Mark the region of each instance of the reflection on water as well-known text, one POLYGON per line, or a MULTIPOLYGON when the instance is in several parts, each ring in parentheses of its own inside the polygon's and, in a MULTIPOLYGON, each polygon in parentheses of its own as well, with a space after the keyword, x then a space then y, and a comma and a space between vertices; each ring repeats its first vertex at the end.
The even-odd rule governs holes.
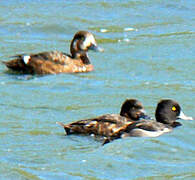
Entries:
POLYGON ((191 179, 195 178, 194 167, 194 161, 195 145, 193 139, 195 125, 193 121, 181 121, 183 125, 171 133, 157 138, 130 138, 115 141, 102 147, 100 140, 84 136, 64 136, 64 130, 56 125, 56 121, 67 123, 80 119, 92 117, 106 113, 118 113, 122 102, 127 98, 137 98, 141 100, 149 114, 153 115, 157 102, 162 98, 171 98, 177 100, 181 105, 185 113, 193 116, 195 87, 194 44, 194 23, 193 19, 195 3, 191 0, 182 2, 174 1, 168 2, 153 1, 65 1, 4 1, 0 2, 0 60, 8 60, 10 56, 21 53, 31 53, 49 50, 60 50, 68 53, 71 39, 77 30, 89 30, 96 36, 98 43, 105 49, 105 53, 90 53, 91 60, 95 67, 95 71, 84 74, 66 74, 43 76, 24 76, 16 74, 8 74, 6 68, 1 64, 0 69, 0 92, 1 96, 0 109, 0 173, 0 179, 117 179, 166 179, 171 178, 191 179))

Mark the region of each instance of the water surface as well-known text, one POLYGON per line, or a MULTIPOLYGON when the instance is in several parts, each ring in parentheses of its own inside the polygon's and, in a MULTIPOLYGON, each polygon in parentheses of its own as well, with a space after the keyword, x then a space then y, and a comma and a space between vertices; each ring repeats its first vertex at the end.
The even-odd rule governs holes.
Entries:
POLYGON ((102 147, 100 142, 92 137, 80 136, 64 136, 64 130, 55 124, 56 120, 67 123, 80 119, 92 117, 107 113, 119 113, 122 102, 127 98, 136 98, 142 101, 148 113, 153 116, 157 102, 163 98, 171 98, 178 101, 186 114, 194 116, 195 102, 195 50, 195 21, 194 17, 195 5, 194 0, 182 1, 175 0, 171 1, 150 0, 146 1, 141 0, 109 1, 65 1, 14 0, 12 1, 0 1, 0 60, 8 60, 10 56, 21 53, 32 53, 51 50, 69 51, 70 42, 75 32, 79 30, 87 30, 93 33, 96 37, 98 44, 105 49, 105 53, 88 53, 96 71, 84 74, 65 74, 44 76, 44 77, 9 74, 4 66, 0 65, 0 140, 0 179, 31 179, 38 180, 69 179, 79 180, 84 179, 94 180, 165 179, 195 179, 195 150, 194 133, 195 123, 191 121, 181 121, 183 125, 171 133, 157 138, 127 138, 123 140, 119 140, 102 147))

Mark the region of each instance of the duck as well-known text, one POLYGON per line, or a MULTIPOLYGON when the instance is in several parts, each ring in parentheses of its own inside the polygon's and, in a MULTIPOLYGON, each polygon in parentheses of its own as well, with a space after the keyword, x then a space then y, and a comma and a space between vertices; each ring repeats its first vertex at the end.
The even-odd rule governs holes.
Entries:
POLYGON ((134 121, 134 122, 126 126, 121 127, 119 131, 115 132, 110 136, 106 138, 103 144, 105 144, 109 143, 109 142, 119 138, 132 137, 157 137, 165 133, 171 132, 173 129, 177 127, 183 125, 179 122, 177 122, 177 119, 190 120, 194 120, 194 118, 189 116, 186 116, 181 109, 181 107, 177 101, 170 99, 162 99, 157 105, 155 113, 155 119, 157 120, 149 120, 143 119, 138 121, 134 121))
POLYGON ((104 50, 102 48, 98 47, 95 38, 93 34, 87 31, 78 31, 74 36, 71 42, 70 49, 70 53, 72 54, 67 54, 63 52, 57 51, 44 52, 32 54, 22 54, 14 56, 11 57, 15 59, 13 59, 9 61, 0 61, 7 66, 7 68, 12 70, 13 71, 18 72, 22 74, 32 74, 44 75, 48 74, 71 73, 80 73, 93 71, 94 69, 93 65, 91 63, 87 52, 90 50, 98 52, 103 52, 104 50))
POLYGON ((59 125, 63 127, 66 133, 66 135, 75 134, 84 134, 91 135, 91 134, 95 135, 108 137, 115 133, 119 131, 121 127, 127 126, 133 122, 131 121, 136 121, 141 119, 142 118, 149 118, 151 117, 147 116, 143 106, 141 102, 136 99, 127 99, 122 103, 120 114, 107 114, 103 115, 93 118, 81 120, 68 124, 64 124, 60 122, 55 122, 59 125))

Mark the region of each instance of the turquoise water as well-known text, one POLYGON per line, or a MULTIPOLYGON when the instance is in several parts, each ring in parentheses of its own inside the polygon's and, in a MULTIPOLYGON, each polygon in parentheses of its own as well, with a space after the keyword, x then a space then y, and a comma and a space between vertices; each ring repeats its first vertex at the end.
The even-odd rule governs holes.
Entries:
POLYGON ((0 65, 0 154, 0 179, 27 179, 40 180, 71 179, 78 180, 87 179, 91 180, 168 179, 195 179, 195 148, 194 135, 195 121, 181 121, 183 126, 178 128, 173 132, 157 138, 128 138, 116 141, 102 147, 101 141, 85 136, 64 136, 64 130, 55 124, 56 120, 67 123, 80 119, 92 117, 107 113, 118 113, 122 102, 127 98, 136 98, 142 101, 148 113, 153 116, 157 102, 163 98, 171 98, 177 100, 181 105, 185 114, 194 116, 195 100, 195 21, 194 15, 195 9, 195 0, 183 1, 174 0, 170 1, 151 0, 119 1, 63 1, 16 0, 12 1, 0 1, 0 60, 8 60, 10 56, 21 53, 32 53, 51 50, 69 51, 70 42, 75 32, 79 30, 88 30, 94 34, 99 45, 105 49, 105 53, 88 53, 95 67, 95 71, 84 74, 65 74, 44 76, 44 77, 9 74, 4 66, 0 65))

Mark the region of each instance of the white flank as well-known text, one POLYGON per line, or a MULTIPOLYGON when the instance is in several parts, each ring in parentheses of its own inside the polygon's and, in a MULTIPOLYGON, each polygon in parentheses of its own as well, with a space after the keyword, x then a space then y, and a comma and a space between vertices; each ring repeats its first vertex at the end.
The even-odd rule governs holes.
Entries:
POLYGON ((143 136, 148 137, 157 137, 161 135, 166 132, 168 131, 152 131, 140 130, 143 134, 143 136))
POLYGON ((157 137, 165 133, 167 133, 171 131, 172 131, 172 129, 166 128, 162 129, 164 130, 154 131, 149 131, 141 129, 134 129, 130 132, 130 136, 139 137, 157 137))
POLYGON ((172 130, 168 128, 164 128, 163 132, 166 132, 164 133, 169 132, 172 130))
POLYGON ((85 66, 83 68, 83 72, 85 72, 87 70, 85 66))
POLYGON ((82 72, 82 67, 78 67, 78 72, 82 72))
POLYGON ((23 60, 25 64, 28 64, 31 57, 27 55, 25 55, 24 57, 23 55, 23 60))

